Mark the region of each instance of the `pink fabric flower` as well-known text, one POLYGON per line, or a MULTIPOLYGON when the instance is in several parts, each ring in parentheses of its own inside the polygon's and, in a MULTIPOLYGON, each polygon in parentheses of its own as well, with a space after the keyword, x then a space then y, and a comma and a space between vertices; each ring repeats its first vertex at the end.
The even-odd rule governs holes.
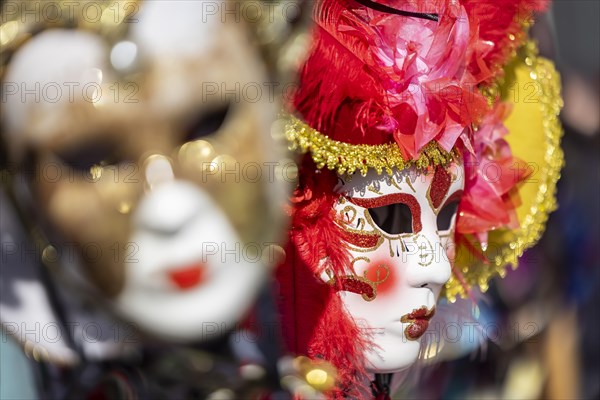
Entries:
MULTIPOLYGON (((357 117, 357 122, 366 131, 375 128, 392 132, 395 140, 406 157, 416 158, 423 147, 434 139, 446 150, 451 150, 461 133, 484 114, 487 108, 485 100, 476 88, 477 82, 467 69, 470 59, 473 38, 470 31, 469 20, 464 8, 454 1, 438 1, 429 3, 430 11, 421 6, 420 10, 440 13, 440 22, 387 14, 364 8, 345 11, 341 24, 336 26, 337 32, 331 32, 335 36, 340 34, 350 35, 366 47, 366 51, 353 51, 385 91, 383 104, 379 104, 383 111, 373 113, 373 103, 367 102, 357 117)), ((361 47, 351 40, 341 41, 351 50, 361 47)))
POLYGON ((458 234, 474 234, 481 243, 487 243, 487 235, 489 231, 502 227, 517 228, 518 224, 515 209, 517 198, 514 193, 518 183, 527 177, 528 173, 522 162, 513 156, 509 146, 504 137, 508 132, 502 121, 510 114, 511 106, 506 103, 498 103, 494 109, 486 115, 479 130, 474 134, 473 153, 466 151, 464 156, 466 179, 464 195, 460 203, 456 229, 458 234))

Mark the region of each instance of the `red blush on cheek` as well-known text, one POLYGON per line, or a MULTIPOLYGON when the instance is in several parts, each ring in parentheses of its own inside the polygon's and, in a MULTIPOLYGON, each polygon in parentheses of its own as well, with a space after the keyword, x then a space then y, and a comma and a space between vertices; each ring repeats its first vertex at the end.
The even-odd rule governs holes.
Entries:
POLYGON ((386 295, 392 293, 396 285, 398 279, 397 272, 391 263, 382 259, 381 261, 373 261, 367 266, 362 275, 367 279, 371 281, 375 284, 377 296, 382 295, 386 295))

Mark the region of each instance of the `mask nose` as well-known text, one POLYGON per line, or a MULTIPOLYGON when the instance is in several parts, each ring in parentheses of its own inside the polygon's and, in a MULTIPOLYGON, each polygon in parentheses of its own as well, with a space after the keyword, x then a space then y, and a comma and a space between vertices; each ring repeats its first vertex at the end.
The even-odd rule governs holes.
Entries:
POLYGON ((153 190, 161 184, 167 182, 174 181, 174 171, 170 160, 166 157, 161 155, 156 154, 148 157, 143 163, 145 183, 148 190, 153 190))
POLYGON ((445 284, 449 279, 451 275, 451 263, 446 251, 446 247, 442 241, 437 231, 427 232, 423 231, 413 236, 405 239, 405 245, 406 251, 402 253, 403 260, 402 261, 406 266, 406 271, 408 284, 413 287, 427 287, 431 289, 438 288, 445 284))
POLYGON ((144 229, 161 234, 175 234, 186 226, 188 222, 194 219, 202 209, 209 205, 210 199, 194 185, 183 181, 175 180, 172 165, 167 157, 154 155, 148 158, 144 163, 144 178, 148 192, 142 199, 134 217, 134 225, 138 228, 144 229))
POLYGON ((192 220, 196 217, 202 208, 209 203, 207 195, 203 194, 193 185, 182 181, 173 181, 164 184, 152 191, 144 197, 139 206, 134 218, 134 223, 136 227, 156 232, 162 234, 174 234, 182 229, 192 220))

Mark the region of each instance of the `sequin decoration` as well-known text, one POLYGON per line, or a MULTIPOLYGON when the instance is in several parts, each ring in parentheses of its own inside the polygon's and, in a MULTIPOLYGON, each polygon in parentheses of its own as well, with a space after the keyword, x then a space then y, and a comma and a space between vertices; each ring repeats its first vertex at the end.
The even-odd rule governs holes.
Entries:
POLYGON ((331 170, 336 170, 339 175, 350 174, 358 170, 365 177, 369 168, 374 168, 379 175, 385 170, 387 174, 391 176, 393 167, 401 170, 413 166, 420 170, 424 170, 431 166, 446 166, 460 157, 459 152, 455 149, 449 152, 445 151, 434 140, 425 146, 418 158, 408 160, 403 157, 397 144, 393 143, 378 145, 355 145, 334 140, 319 132, 294 116, 288 115, 282 117, 287 120, 285 131, 286 136, 290 144, 290 150, 297 150, 303 153, 310 152, 313 160, 319 169, 326 167, 331 170))
POLYGON ((341 276, 342 277, 332 278, 328 283, 339 291, 347 291, 358 294, 362 295, 363 299, 367 301, 373 301, 376 297, 376 291, 375 284, 369 280, 358 276, 351 275, 341 276))
POLYGON ((374 249, 380 246, 383 241, 383 237, 376 233, 370 233, 350 230, 345 228, 342 232, 342 239, 351 245, 358 247, 362 249, 374 249))
MULTIPOLYGON (((457 249, 468 247, 462 257, 457 253, 455 269, 462 275, 463 283, 453 274, 446 286, 443 294, 451 303, 458 297, 466 297, 468 288, 477 285, 483 292, 487 290, 489 280, 496 275, 504 276, 508 265, 516 268, 520 256, 538 241, 544 230, 549 213, 556 209, 556 184, 560 176, 560 171, 564 163, 563 153, 560 147, 560 141, 563 131, 558 116, 563 103, 560 93, 560 76, 551 61, 538 56, 537 45, 530 40, 520 51, 519 61, 514 64, 521 67, 526 66, 529 77, 539 85, 540 95, 535 104, 539 106, 542 117, 543 134, 544 140, 539 143, 544 149, 543 160, 540 164, 536 175, 537 188, 533 200, 524 214, 520 216, 520 227, 512 231, 493 231, 495 246, 490 245, 485 249, 475 242, 457 243, 457 249), (463 257, 468 252, 470 257, 463 257)), ((531 134, 529 131, 521 134, 531 134)))
POLYGON ((350 202, 358 206, 368 209, 382 207, 392 204, 402 203, 407 205, 411 211, 413 228, 413 233, 417 233, 421 231, 422 227, 421 218, 421 210, 418 202, 413 195, 402 193, 395 193, 373 198, 360 198, 356 197, 352 198, 347 198, 350 202))
POLYGON ((437 210, 440 206, 446 195, 450 187, 451 181, 451 177, 444 167, 436 167, 429 191, 428 195, 434 210, 437 210))

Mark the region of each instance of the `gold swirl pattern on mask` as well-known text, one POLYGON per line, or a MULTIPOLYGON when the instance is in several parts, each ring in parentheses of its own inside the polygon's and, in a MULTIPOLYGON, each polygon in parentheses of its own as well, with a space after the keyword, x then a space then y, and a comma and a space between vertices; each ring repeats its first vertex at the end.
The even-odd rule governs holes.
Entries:
POLYGON ((417 247, 418 253, 418 265, 425 267, 430 265, 434 262, 435 258, 435 250, 433 245, 429 239, 423 234, 419 233, 412 238, 412 240, 417 247))
MULTIPOLYGON (((382 284, 387 281, 391 274, 390 267, 383 263, 378 265, 375 272, 376 280, 370 279, 368 276, 368 271, 363 271, 363 277, 355 274, 336 277, 331 270, 327 269, 325 272, 330 279, 326 283, 339 289, 337 290, 349 291, 361 295, 364 300, 369 302, 374 300, 377 296, 377 286, 382 284), (361 290, 361 285, 366 285, 371 293, 367 293, 361 290), (381 270, 385 271, 385 275, 382 277, 381 270)), ((367 263, 371 262, 370 258, 363 256, 359 256, 352 260, 351 265, 352 271, 355 271, 354 264, 359 261, 363 261, 367 263)))
POLYGON ((375 274, 376 280, 375 280, 368 278, 368 271, 364 271, 363 275, 364 279, 371 281, 375 286, 381 285, 382 284, 387 281, 391 274, 390 268, 387 264, 381 263, 376 266, 375 274), (385 271, 385 274, 382 278, 381 274, 381 270, 385 271))
MULTIPOLYGON (((351 275, 335 276, 331 270, 327 269, 325 272, 329 278, 327 284, 336 288, 336 290, 348 291, 353 293, 360 294, 363 299, 369 302, 374 300, 377 295, 377 285, 369 279, 353 274, 351 275), (364 289, 368 288, 368 290, 364 289)), ((354 264, 359 261, 371 262, 368 257, 356 257, 351 263, 351 268, 354 272, 354 264)))
POLYGON ((342 218, 344 223, 348 224, 349 225, 353 224, 356 219, 358 212, 355 207, 351 205, 346 205, 340 212, 340 218, 342 218))

